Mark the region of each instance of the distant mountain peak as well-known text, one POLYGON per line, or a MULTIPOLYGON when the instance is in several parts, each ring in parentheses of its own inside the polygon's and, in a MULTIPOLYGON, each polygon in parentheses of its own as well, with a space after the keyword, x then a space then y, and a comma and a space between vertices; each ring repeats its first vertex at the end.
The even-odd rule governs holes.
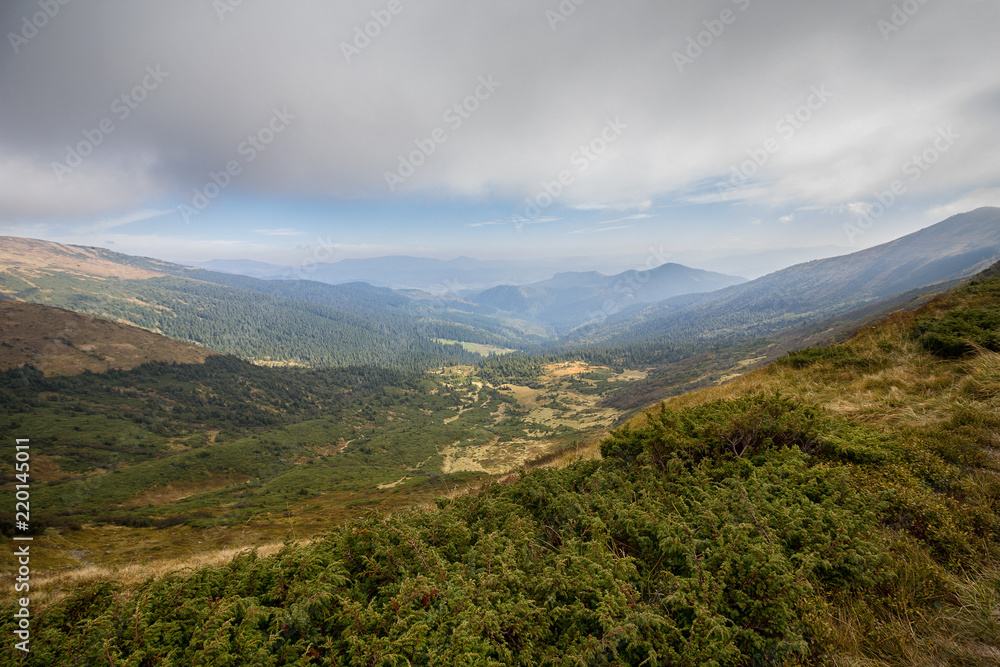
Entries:
POLYGON ((566 333, 598 317, 605 318, 639 305, 653 303, 674 296, 708 292, 744 282, 744 279, 692 268, 672 262, 650 270, 632 270, 609 276, 596 271, 558 273, 548 280, 521 286, 516 289, 511 286, 499 286, 468 297, 474 303, 489 306, 543 323, 562 333, 566 333))
POLYGON ((720 290, 693 302, 689 299, 673 298, 648 306, 634 318, 617 317, 580 337, 580 344, 627 344, 634 341, 662 338, 694 340, 763 336, 837 315, 914 290, 964 279, 990 267, 1000 258, 1000 207, 983 207, 974 211, 957 215, 891 242, 845 255, 806 262, 764 276, 747 283, 720 290))

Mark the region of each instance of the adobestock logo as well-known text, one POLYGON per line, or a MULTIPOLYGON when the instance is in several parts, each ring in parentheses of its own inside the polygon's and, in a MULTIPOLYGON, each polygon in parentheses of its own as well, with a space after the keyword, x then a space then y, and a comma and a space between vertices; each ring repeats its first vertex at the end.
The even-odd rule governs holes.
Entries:
POLYGON ((316 272, 317 268, 320 264, 328 263, 334 261, 338 244, 335 238, 329 235, 325 238, 317 238, 311 247, 311 256, 301 260, 293 266, 288 279, 301 280, 299 281, 309 280, 312 275, 316 272))
POLYGON ((527 224, 538 222, 543 212, 564 194, 566 188, 576 182, 576 174, 583 173, 595 162, 603 156, 610 146, 618 140, 629 126, 617 117, 613 119, 606 119, 605 126, 599 135, 580 147, 570 157, 570 167, 575 167, 575 171, 569 168, 563 170, 551 181, 541 181, 542 189, 533 197, 525 198, 521 211, 511 216, 511 220, 518 232, 527 224))
POLYGON ((770 136, 760 146, 746 150, 749 159, 730 166, 730 180, 718 183, 716 187, 723 201, 728 201, 730 194, 746 183, 760 171, 783 146, 793 139, 796 135, 835 95, 828 91, 825 85, 812 86, 804 103, 792 111, 779 118, 774 126, 782 141, 770 136))
MULTIPOLYGON (((429 137, 413 140, 416 149, 405 155, 398 155, 398 167, 393 171, 385 171, 384 176, 389 189, 392 193, 409 178, 415 174, 418 168, 424 165, 430 157, 436 153, 439 146, 447 142, 450 136, 447 129, 439 127, 430 132, 429 137)), ((454 104, 443 113, 442 118, 452 132, 456 132, 480 109, 481 105, 491 97, 502 84, 494 79, 492 74, 487 76, 480 76, 478 80, 479 84, 471 95, 454 104)))
MULTIPOLYGON (((83 139, 73 145, 66 145, 64 162, 54 161, 52 165, 57 181, 62 183, 65 177, 81 166, 84 162, 117 128, 112 117, 105 117, 98 122, 94 128, 82 130, 83 139)), ((111 103, 110 110, 121 123, 127 120, 132 114, 170 74, 161 70, 158 63, 155 67, 147 66, 145 75, 140 83, 127 92, 122 94, 111 103)))
POLYGON ((917 183, 954 145, 961 136, 950 127, 938 127, 935 138, 921 151, 914 154, 901 165, 900 172, 908 178, 909 184, 901 178, 894 179, 885 190, 876 190, 873 203, 854 203, 854 207, 862 211, 854 222, 845 223, 843 228, 849 243, 853 244, 856 238, 862 235, 891 209, 908 193, 910 185, 917 183))
POLYGON ((556 10, 546 10, 546 17, 552 30, 556 31, 561 24, 566 22, 576 11, 578 7, 584 4, 588 0, 561 0, 556 10))
POLYGON ((929 0, 906 0, 900 4, 892 4, 893 11, 887 19, 880 19, 876 24, 883 37, 884 41, 888 42, 893 35, 909 23, 910 19, 916 15, 929 0))
POLYGON ((269 122, 255 133, 249 135, 236 148, 237 155, 242 157, 242 160, 234 158, 226 162, 224 168, 216 172, 209 171, 208 180, 199 188, 194 188, 190 205, 182 204, 177 208, 188 224, 203 211, 227 188, 232 184, 234 178, 242 173, 244 166, 251 163, 270 146, 276 137, 287 129, 296 116, 283 107, 282 109, 273 108, 273 114, 269 122))
POLYGON ((233 12, 242 5, 244 0, 213 0, 213 7, 221 23, 227 18, 227 15, 233 12))

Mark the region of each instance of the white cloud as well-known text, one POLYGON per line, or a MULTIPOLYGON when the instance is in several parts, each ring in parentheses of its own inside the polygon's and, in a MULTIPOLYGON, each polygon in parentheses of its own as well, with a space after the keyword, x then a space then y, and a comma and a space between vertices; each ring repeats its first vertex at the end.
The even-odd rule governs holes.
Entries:
POLYGON ((129 168, 86 162, 71 173, 63 175, 61 180, 52 167, 44 164, 41 156, 30 158, 0 151, 0 215, 14 219, 83 218, 139 207, 160 191, 151 174, 151 165, 140 159, 129 168))
POLYGON ((654 217, 650 214, 635 214, 629 216, 621 217, 614 219, 606 221, 602 221, 595 223, 601 225, 606 225, 613 224, 625 221, 640 220, 645 220, 654 217))
POLYGON ((867 202, 856 201, 846 204, 846 210, 853 216, 859 216, 867 214, 871 208, 871 204, 867 202))
POLYGON ((954 215, 984 207, 1000 207, 1000 187, 977 190, 956 200, 943 205, 934 207, 927 212, 927 218, 933 221, 945 219, 954 215))
POLYGON ((305 233, 291 228, 283 228, 281 229, 258 229, 254 230, 254 234, 259 234, 267 236, 276 236, 280 237, 285 236, 299 236, 305 233))
POLYGON ((634 227, 634 225, 621 225, 620 226, 583 229, 578 229, 570 232, 574 234, 589 234, 600 233, 619 230, 630 229, 634 227))

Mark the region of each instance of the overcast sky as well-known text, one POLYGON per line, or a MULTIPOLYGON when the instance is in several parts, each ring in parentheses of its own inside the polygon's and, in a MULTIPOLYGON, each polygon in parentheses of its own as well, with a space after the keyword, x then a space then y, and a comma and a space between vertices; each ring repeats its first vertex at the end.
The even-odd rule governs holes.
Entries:
POLYGON ((995 0, 493 0, 145 0, 5 0, 0 6, 0 233, 79 243, 183 261, 226 257, 295 263, 321 246, 329 259, 397 254, 480 258, 665 253, 681 263, 685 257, 807 246, 860 248, 880 243, 981 205, 1000 205, 1000 3, 995 0))

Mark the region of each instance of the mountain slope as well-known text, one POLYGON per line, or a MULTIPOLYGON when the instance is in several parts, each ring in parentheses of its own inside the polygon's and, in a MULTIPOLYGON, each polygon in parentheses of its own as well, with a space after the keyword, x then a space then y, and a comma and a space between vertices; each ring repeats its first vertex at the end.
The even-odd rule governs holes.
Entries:
POLYGON ((844 256, 815 261, 788 268, 750 282, 707 295, 688 296, 665 300, 636 313, 610 318, 605 324, 590 327, 574 336, 571 344, 618 344, 658 338, 696 340, 761 336, 835 315, 917 288, 972 275, 990 265, 1000 256, 1000 208, 982 208, 947 220, 893 242, 844 256))
POLYGON ((99 372, 111 369, 128 370, 145 363, 156 361, 185 364, 202 363, 215 352, 176 341, 139 328, 126 326, 91 316, 41 305, 0 299, 0 371, 30 364, 47 375, 72 375, 86 371, 99 372))
POLYGON ((69 309, 139 326, 170 337, 260 362, 323 366, 336 365, 421 366, 455 360, 470 362, 476 359, 457 345, 444 345, 436 339, 454 340, 513 348, 524 342, 521 332, 496 319, 424 306, 388 290, 362 285, 333 286, 311 281, 270 281, 194 269, 146 258, 133 257, 98 248, 86 248, 4 236, 0 241, 0 296, 69 309))
POLYGON ((649 304, 679 295, 709 292, 745 282, 741 278, 695 269, 672 263, 668 263, 647 271, 634 270, 611 276, 606 276, 596 272, 571 272, 561 273, 548 280, 521 286, 501 285, 466 298, 479 306, 488 306, 551 326, 559 333, 565 333, 598 317, 606 317, 641 304, 649 304))

